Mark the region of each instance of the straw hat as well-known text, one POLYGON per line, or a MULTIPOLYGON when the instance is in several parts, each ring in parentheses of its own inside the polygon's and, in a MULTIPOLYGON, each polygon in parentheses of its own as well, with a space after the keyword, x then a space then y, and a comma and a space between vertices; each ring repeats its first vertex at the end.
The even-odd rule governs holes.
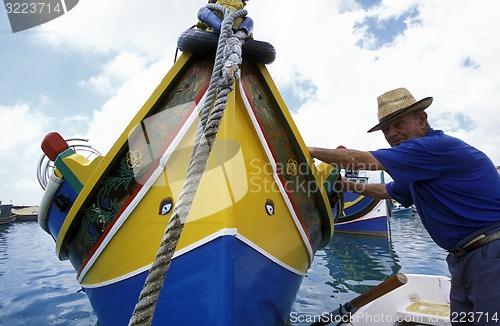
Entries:
POLYGON ((419 110, 424 110, 431 105, 433 98, 431 97, 427 97, 417 102, 411 93, 405 88, 398 88, 385 93, 381 95, 377 98, 378 106, 378 117, 379 123, 368 131, 369 132, 380 130, 383 126, 397 118, 408 113, 419 110))

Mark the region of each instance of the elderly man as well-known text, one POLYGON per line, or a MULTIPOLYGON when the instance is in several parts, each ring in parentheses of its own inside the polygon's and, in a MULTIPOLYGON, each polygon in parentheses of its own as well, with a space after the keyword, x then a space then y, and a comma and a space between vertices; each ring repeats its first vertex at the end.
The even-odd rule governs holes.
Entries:
MULTIPOLYGON (((363 189, 356 188, 357 193, 376 198, 393 198, 407 207, 414 203, 423 224, 436 244, 448 251, 447 261, 451 276, 451 320, 453 324, 468 325, 483 325, 500 324, 500 249, 500 222, 500 178, 495 166, 484 153, 462 141, 430 127, 425 110, 432 104, 432 96, 417 101, 406 88, 397 88, 378 97, 378 115, 379 123, 367 132, 381 130, 391 148, 368 151, 361 151, 349 149, 331 149, 308 147, 312 156, 340 168, 374 170, 386 170, 394 180, 387 184, 368 184, 363 189)), ((343 179, 345 189, 355 191, 352 182, 343 179)))

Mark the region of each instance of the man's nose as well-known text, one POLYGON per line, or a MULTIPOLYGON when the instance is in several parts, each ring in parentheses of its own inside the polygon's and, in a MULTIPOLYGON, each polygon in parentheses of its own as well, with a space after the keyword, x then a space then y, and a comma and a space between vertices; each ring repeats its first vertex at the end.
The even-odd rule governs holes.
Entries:
POLYGON ((397 135, 398 131, 394 126, 389 126, 383 131, 386 138, 387 139, 388 139, 396 135, 397 135))

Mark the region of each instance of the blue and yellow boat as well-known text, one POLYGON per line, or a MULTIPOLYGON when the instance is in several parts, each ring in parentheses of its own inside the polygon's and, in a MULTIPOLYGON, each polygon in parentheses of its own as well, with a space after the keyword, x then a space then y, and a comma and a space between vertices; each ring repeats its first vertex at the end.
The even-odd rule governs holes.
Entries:
MULTIPOLYGON (((389 232, 389 219, 391 211, 389 207, 388 200, 371 198, 351 192, 344 192, 344 210, 335 220, 335 231, 363 234, 380 235, 387 236, 389 232)), ((369 177, 366 171, 356 171, 349 170, 345 171, 346 178, 356 183, 361 187, 369 182, 369 177)), ((380 183, 383 183, 383 172, 380 173, 380 183)))
MULTIPOLYGON (((312 262, 315 252, 329 242, 333 234, 333 221, 340 214, 342 201, 337 192, 328 190, 339 178, 339 172, 326 165, 316 167, 265 65, 260 60, 270 55, 250 56, 243 46, 243 61, 239 66, 238 77, 228 95, 225 112, 168 270, 156 306, 153 318, 154 325, 282 325, 286 322, 301 282, 312 262)), ((190 167, 190 163, 200 124, 203 106, 208 102, 213 112, 214 101, 209 93, 214 67, 214 53, 203 48, 199 54, 188 49, 199 39, 202 43, 218 34, 191 30, 188 39, 180 37, 185 46, 182 54, 106 155, 100 155, 91 161, 80 154, 57 133, 47 134, 41 148, 56 168, 48 174, 38 222, 55 239, 57 258, 70 261, 77 272, 77 278, 89 299, 101 325, 126 325, 130 320, 168 224, 178 204, 190 167)), ((251 40, 248 51, 261 51, 261 43, 251 40)))

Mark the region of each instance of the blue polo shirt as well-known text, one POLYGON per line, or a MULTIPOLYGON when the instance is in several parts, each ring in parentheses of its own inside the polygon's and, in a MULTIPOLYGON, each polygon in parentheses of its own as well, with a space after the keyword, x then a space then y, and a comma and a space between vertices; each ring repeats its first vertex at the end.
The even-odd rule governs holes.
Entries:
POLYGON ((405 206, 415 205, 423 224, 435 242, 441 247, 447 250, 474 231, 500 221, 500 177, 493 162, 482 152, 459 139, 446 135, 442 131, 430 129, 425 137, 412 139, 392 148, 379 150, 371 152, 384 166, 394 181, 387 184, 386 189, 393 198, 405 206))

